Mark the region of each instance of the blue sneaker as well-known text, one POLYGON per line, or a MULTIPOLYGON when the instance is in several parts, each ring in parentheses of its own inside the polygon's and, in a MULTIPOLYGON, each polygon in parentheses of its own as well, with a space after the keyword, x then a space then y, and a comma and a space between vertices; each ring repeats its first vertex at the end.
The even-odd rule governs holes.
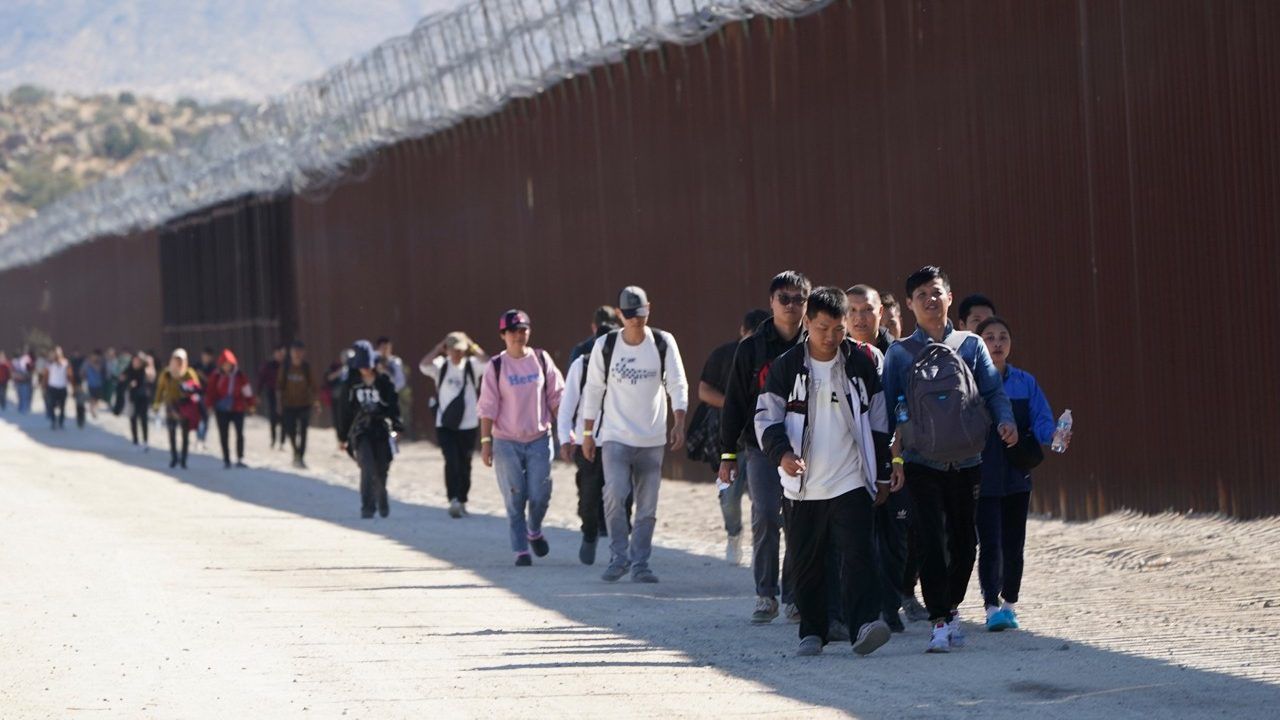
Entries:
POLYGON ((1019 629, 1020 625, 1017 618, 1016 612, 1012 606, 1007 604, 1002 607, 1002 612, 1006 614, 1010 624, 1009 629, 1019 629))
POLYGON ((1016 628, 1017 624, 1011 613, 1007 609, 999 608, 989 612, 986 624, 987 630, 991 632, 999 632, 1008 629, 1016 628))

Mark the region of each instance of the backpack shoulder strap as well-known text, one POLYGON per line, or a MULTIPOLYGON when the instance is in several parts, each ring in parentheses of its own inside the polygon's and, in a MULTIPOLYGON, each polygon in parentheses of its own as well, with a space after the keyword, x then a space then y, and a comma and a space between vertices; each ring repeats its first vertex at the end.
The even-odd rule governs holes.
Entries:
POLYGON ((914 335, 897 341, 909 352, 913 359, 917 357, 925 349, 926 344, 916 339, 914 335))
POLYGON ((502 356, 499 355, 492 358, 490 362, 490 371, 495 373, 495 380, 500 383, 501 377, 501 368, 502 356))
POLYGON ((660 360, 660 373, 659 377, 660 383, 665 382, 666 374, 666 357, 668 349, 667 332, 654 328, 653 331, 655 343, 660 360))
POLYGON ((602 357, 604 372, 604 383, 607 387, 610 372, 609 371, 612 358, 621 330, 612 330, 605 337, 605 341, 602 348, 602 357))
POLYGON ((586 384, 593 347, 587 350, 578 356, 581 358, 582 363, 579 381, 579 389, 580 397, 583 392, 586 384))

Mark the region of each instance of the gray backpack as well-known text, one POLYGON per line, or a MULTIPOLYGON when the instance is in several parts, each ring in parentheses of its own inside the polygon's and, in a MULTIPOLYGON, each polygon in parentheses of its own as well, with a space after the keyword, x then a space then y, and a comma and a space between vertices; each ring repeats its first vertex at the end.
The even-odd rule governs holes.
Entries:
POLYGON ((972 372, 959 353, 960 346, 969 338, 978 337, 968 332, 954 331, 942 342, 922 343, 909 337, 901 342, 913 357, 905 392, 909 421, 899 426, 904 446, 935 462, 948 463, 964 460, 982 454, 991 424, 991 419, 972 372))

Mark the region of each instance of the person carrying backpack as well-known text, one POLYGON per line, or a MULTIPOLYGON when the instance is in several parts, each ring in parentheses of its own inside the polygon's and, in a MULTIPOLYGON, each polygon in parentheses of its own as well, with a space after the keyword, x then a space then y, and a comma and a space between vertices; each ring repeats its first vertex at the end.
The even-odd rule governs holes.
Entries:
POLYGON ((375 510, 384 518, 389 515, 389 501, 386 484, 390 466, 396 451, 396 436, 403 428, 400 422, 398 398, 391 380, 377 370, 378 355, 368 340, 360 340, 353 344, 350 365, 349 381, 345 389, 348 409, 340 418, 340 436, 346 439, 339 446, 359 464, 360 472, 361 518, 366 519, 373 518, 375 510))
POLYGON ((231 470, 230 441, 230 430, 235 427, 237 459, 235 467, 246 468, 244 461, 244 420, 246 412, 252 413, 257 405, 250 379, 239 367, 237 358, 230 349, 223 349, 214 370, 208 375, 205 398, 206 408, 214 410, 225 468, 231 470))
MULTIPOLYGON (((584 420, 581 410, 581 401, 587 378, 586 370, 594 347, 593 343, 571 360, 566 379, 566 387, 557 415, 557 432, 563 461, 576 463, 575 483, 578 491, 578 512, 581 522, 582 539, 579 551, 579 561, 586 565, 594 565, 599 537, 607 536, 603 498, 604 479, 602 459, 598 453, 590 462, 583 454, 581 446, 584 438, 584 420)), ((593 323, 597 338, 619 329, 617 322, 598 318, 599 322, 593 323)))
POLYGON ((503 495, 508 517, 511 548, 516 553, 515 566, 532 566, 531 551, 541 558, 549 553, 549 544, 542 532, 542 523, 549 507, 552 488, 551 465, 554 452, 551 435, 552 421, 564 391, 564 378, 545 350, 530 348, 530 318, 524 311, 512 309, 500 316, 499 332, 507 348, 491 360, 482 380, 478 408, 482 462, 493 468, 503 495))
POLYGON ((583 430, 582 452, 585 459, 594 462, 599 442, 605 479, 604 499, 611 553, 610 562, 601 579, 614 583, 630 570, 633 582, 655 583, 659 580, 649 567, 665 444, 675 451, 684 448, 688 385, 678 347, 672 334, 648 327, 650 304, 644 289, 631 285, 621 291, 618 307, 623 316, 623 328, 598 338, 592 350, 582 402, 583 430), (630 494, 634 502, 633 526, 629 533, 625 502, 630 494), (668 432, 668 397, 675 424, 668 432), (595 436, 596 423, 603 418, 599 437, 595 436))
POLYGON ((981 475, 982 451, 994 420, 999 438, 1008 446, 1017 442, 1017 432, 1010 404, 986 346, 976 334, 955 329, 948 316, 953 297, 948 276, 937 266, 925 266, 908 276, 906 283, 907 305, 916 318, 917 330, 909 337, 893 344, 885 360, 883 379, 886 398, 891 408, 890 422, 895 430, 893 472, 895 483, 904 482, 914 502, 921 556, 921 586, 933 629, 927 652, 946 652, 965 643, 958 612, 972 573, 976 552, 976 506, 981 475))
POLYGON ((419 363, 419 370, 434 384, 434 392, 430 402, 435 414, 437 440, 445 461, 445 482, 450 517, 457 519, 466 515, 466 505, 471 485, 471 461, 475 450, 479 421, 477 407, 480 383, 488 364, 488 355, 462 331, 448 333, 419 363))

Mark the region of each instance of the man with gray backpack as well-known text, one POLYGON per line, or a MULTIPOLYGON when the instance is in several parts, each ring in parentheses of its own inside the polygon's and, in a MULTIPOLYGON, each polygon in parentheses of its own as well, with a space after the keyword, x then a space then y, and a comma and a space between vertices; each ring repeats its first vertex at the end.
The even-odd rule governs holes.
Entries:
POLYGON ((896 433, 893 448, 893 474, 896 482, 904 481, 915 503, 922 563, 920 576, 924 599, 933 628, 927 652, 945 652, 964 645, 958 612, 972 574, 976 552, 976 513, 982 451, 993 420, 1002 441, 1013 446, 1018 437, 1011 405, 1004 392, 1003 383, 980 336, 954 328, 948 316, 953 299, 948 276, 937 266, 925 266, 910 275, 906 282, 907 306, 916 317, 916 332, 893 345, 886 356, 883 374, 885 396, 891 407, 890 426, 896 433))

